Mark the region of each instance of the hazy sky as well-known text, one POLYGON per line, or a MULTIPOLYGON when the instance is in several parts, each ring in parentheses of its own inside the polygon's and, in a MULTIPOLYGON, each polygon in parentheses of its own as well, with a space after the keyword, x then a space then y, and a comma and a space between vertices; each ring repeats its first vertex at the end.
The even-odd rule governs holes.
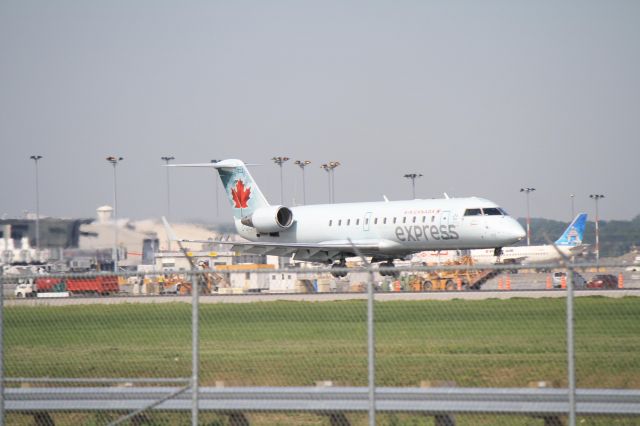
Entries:
MULTIPOLYGON (((35 174, 30 155, 40 154, 40 213, 66 217, 94 217, 96 207, 112 203, 113 173, 104 157, 115 154, 126 158, 118 167, 118 215, 138 219, 166 214, 166 180, 160 156, 172 155, 180 162, 207 162, 211 159, 236 158, 264 165, 251 170, 267 198, 276 205, 280 199, 279 170, 269 159, 275 155, 314 162, 307 169, 307 203, 328 201, 328 175, 318 166, 333 159, 343 163, 335 172, 337 202, 411 198, 411 184, 403 175, 412 171, 425 175, 416 182, 418 198, 477 195, 495 201, 518 218, 527 215, 522 186, 536 187, 531 199, 531 216, 567 220, 571 214, 570 194, 575 194, 575 208, 593 215, 594 205, 588 193, 606 194, 599 207, 602 219, 629 219, 640 213, 640 1, 346 1, 143 1, 52 1, 0 1, 0 99, 1 187, 0 214, 14 217, 35 209, 35 174)), ((215 182, 211 171, 200 169, 171 169, 172 220, 215 220, 215 182)), ((290 162, 285 165, 285 204, 302 201, 301 171, 290 162)), ((230 219, 230 208, 220 193, 220 218, 230 219)))

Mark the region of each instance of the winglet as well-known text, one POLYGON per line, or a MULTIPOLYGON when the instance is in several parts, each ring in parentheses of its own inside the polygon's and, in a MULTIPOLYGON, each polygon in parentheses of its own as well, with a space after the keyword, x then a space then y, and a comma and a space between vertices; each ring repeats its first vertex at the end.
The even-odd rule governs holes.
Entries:
POLYGON ((178 239, 175 233, 167 220, 163 215, 162 219, 168 239, 171 241, 178 241, 178 239))
POLYGON ((386 195, 383 195, 383 198, 385 202, 389 202, 389 200, 386 195))

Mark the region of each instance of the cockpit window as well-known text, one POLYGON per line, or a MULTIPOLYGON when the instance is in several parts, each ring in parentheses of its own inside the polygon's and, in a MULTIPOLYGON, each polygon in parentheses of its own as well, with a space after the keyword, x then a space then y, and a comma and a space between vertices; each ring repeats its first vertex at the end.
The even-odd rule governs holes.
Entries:
POLYGON ((502 213, 499 208, 484 208, 483 211, 485 215, 502 215, 502 213))
POLYGON ((499 208, 499 209, 504 216, 508 216, 508 214, 503 208, 499 208))
POLYGON ((478 216, 482 215, 482 212, 480 208, 474 208, 470 209, 466 209, 464 215, 465 216, 478 216))

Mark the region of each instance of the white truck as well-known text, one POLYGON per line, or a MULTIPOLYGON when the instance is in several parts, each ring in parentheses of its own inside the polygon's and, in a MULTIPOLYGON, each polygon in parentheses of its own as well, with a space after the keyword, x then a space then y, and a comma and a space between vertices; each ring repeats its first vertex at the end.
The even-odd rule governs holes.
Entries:
POLYGON ((53 297, 69 297, 70 293, 67 291, 56 291, 38 292, 37 285, 30 280, 27 282, 19 283, 14 291, 15 298, 27 298, 36 297, 40 298, 53 297))
POLYGON ((37 293, 35 285, 31 282, 24 282, 26 283, 21 283, 17 285, 14 292, 15 297, 19 298, 36 297, 37 293))

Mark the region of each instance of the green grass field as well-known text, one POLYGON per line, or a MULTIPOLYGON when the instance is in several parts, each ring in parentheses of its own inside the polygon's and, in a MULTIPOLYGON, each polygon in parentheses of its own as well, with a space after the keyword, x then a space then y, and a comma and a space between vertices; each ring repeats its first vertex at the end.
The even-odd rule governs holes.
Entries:
MULTIPOLYGON (((523 387, 531 381, 545 380, 566 386, 565 300, 559 299, 511 299, 513 300, 388 302, 376 303, 377 384, 381 386, 416 386, 423 380, 451 380, 462 386, 523 387)), ((321 380, 331 380, 338 385, 366 386, 366 305, 363 301, 322 303, 296 302, 271 302, 248 304, 201 305, 201 384, 212 385, 220 379, 229 385, 307 386, 321 380)), ((149 305, 128 304, 55 307, 5 307, 5 365, 7 377, 189 377, 191 361, 191 308, 187 303, 149 305)), ((640 388, 640 299, 581 298, 576 300, 576 354, 578 387, 640 388)))
MULTIPOLYGON (((458 386, 503 387, 527 387, 530 381, 547 380, 558 386, 566 386, 565 299, 513 299, 513 300, 388 302, 376 303, 376 327, 377 385, 382 386, 418 386, 422 380, 454 380, 458 386)), ((362 301, 317 303, 301 302, 270 302, 247 304, 201 305, 201 385, 213 385, 222 379, 228 385, 311 386, 321 380, 331 380, 337 385, 366 386, 366 303, 362 301)), ((7 377, 128 377, 132 378, 189 377, 191 364, 191 307, 187 303, 146 305, 131 304, 54 307, 5 307, 5 365, 7 377)), ((576 299, 576 323, 577 379, 579 387, 640 388, 640 298, 611 299, 594 297, 576 299)), ((252 424, 329 424, 328 417, 302 413, 251 414, 252 424)), ((541 425, 544 421, 531 417, 458 415, 458 425, 541 425)), ((54 415, 57 424, 105 424, 119 416, 115 413, 59 413, 54 415)), ((433 418, 399 413, 379 415, 379 425, 433 425, 433 418)), ((167 413, 150 413, 150 425, 189 424, 189 414, 167 413)), ((637 418, 579 418, 581 425, 633 425, 637 418)), ((227 425, 227 417, 202 412, 202 424, 227 425)), ((8 424, 33 424, 30 415, 9 414, 8 424)), ((366 414, 349 414, 352 424, 366 424, 366 414)))

